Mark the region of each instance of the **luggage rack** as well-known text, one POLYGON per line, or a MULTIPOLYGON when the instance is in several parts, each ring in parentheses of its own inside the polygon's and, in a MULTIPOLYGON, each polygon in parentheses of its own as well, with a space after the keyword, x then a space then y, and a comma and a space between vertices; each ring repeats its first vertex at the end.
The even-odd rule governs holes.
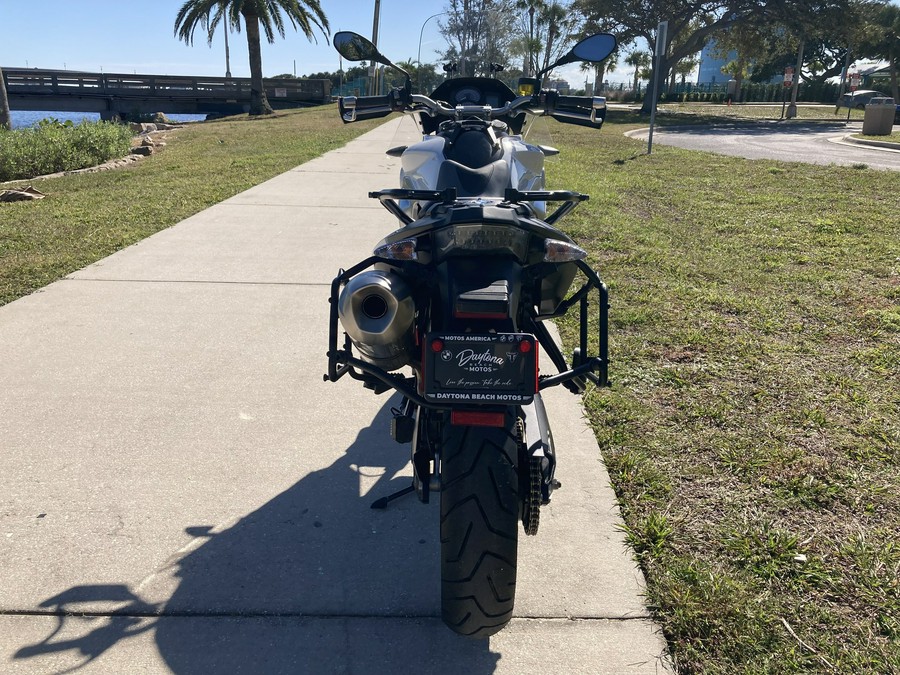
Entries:
MULTIPOLYGON (((601 387, 609 386, 608 373, 608 288, 585 261, 573 261, 588 279, 580 289, 558 307, 554 313, 536 317, 521 329, 534 334, 559 372, 555 375, 540 377, 538 391, 562 384, 576 395, 582 393, 588 380, 601 387), (574 350, 571 368, 543 322, 563 315, 577 304, 579 305, 580 317, 579 346, 574 350), (590 357, 588 347, 589 338, 588 325, 589 296, 592 289, 597 289, 599 313, 598 342, 598 355, 590 357)), ((414 378, 392 373, 354 356, 350 338, 345 333, 343 345, 339 347, 339 332, 338 301, 342 287, 354 276, 376 264, 402 268, 394 261, 373 256, 346 270, 341 270, 332 282, 330 301, 328 368, 323 380, 334 382, 346 375, 363 382, 365 386, 380 394, 393 388, 419 406, 434 409, 447 409, 448 405, 435 403, 426 399, 417 391, 414 378)))

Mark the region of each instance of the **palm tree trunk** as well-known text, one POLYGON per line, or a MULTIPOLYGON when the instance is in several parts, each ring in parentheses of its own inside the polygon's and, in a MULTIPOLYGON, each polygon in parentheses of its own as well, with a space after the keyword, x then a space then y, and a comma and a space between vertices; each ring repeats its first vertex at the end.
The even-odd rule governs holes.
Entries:
POLYGON ((250 115, 272 114, 274 111, 268 102, 263 83, 259 20, 256 14, 243 13, 246 27, 251 75, 251 92, 250 115))
POLYGON ((595 64, 593 96, 598 96, 603 90, 603 82, 605 78, 606 65, 603 62, 595 64))
POLYGON ((8 97, 3 76, 2 68, 0 70, 0 128, 11 129, 11 114, 9 106, 8 97))
POLYGON ((230 70, 230 56, 229 41, 228 36, 230 28, 227 19, 224 26, 225 48, 226 70, 225 78, 231 78, 232 74, 230 70))

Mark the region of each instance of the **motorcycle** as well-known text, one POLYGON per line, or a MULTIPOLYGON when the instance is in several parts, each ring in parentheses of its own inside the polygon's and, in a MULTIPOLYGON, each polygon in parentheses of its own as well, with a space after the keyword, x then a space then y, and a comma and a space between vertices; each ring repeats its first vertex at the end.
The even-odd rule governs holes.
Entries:
POLYGON ((410 75, 383 56, 369 40, 349 31, 334 36, 334 46, 346 60, 376 62, 399 71, 406 83, 382 96, 341 97, 337 106, 344 123, 402 113, 418 115, 424 140, 386 152, 401 159, 400 187, 369 193, 400 221, 400 227, 377 244, 371 257, 338 274, 331 285, 327 382, 349 375, 377 394, 396 389, 403 399, 392 411, 391 435, 397 443, 411 445, 413 476, 410 487, 374 502, 372 508, 384 508, 395 499, 414 492, 424 504, 437 492, 440 500, 442 620, 457 633, 483 639, 501 630, 512 618, 516 583, 518 522, 528 536, 538 533, 540 509, 561 485, 555 478, 556 450, 541 392, 559 384, 580 395, 589 381, 601 387, 608 384, 608 290, 596 272, 584 261, 588 254, 554 224, 589 196, 572 191, 546 191, 543 160, 557 151, 525 142, 521 134, 529 114, 600 129, 607 113, 603 97, 566 96, 541 88, 541 76, 567 62, 601 62, 615 50, 616 38, 605 33, 588 37, 535 78, 520 78, 516 94, 497 78, 457 77, 443 81, 430 96, 413 94, 410 75), (568 361, 544 323, 577 308, 580 315, 579 344, 568 361), (589 299, 595 292, 598 305, 597 355, 589 355, 589 299), (550 359, 558 373, 546 376, 539 371, 539 350, 550 359), (548 204, 559 204, 548 216, 548 204))

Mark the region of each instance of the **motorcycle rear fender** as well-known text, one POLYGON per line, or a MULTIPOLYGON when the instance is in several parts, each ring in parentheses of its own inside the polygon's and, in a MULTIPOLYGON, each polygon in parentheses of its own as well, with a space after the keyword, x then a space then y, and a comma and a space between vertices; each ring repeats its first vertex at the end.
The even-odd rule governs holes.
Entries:
POLYGON ((548 416, 540 394, 536 394, 532 402, 521 408, 524 417, 526 454, 530 457, 540 457, 547 461, 542 461, 542 497, 544 501, 548 501, 553 488, 553 482, 556 465, 555 451, 548 416))

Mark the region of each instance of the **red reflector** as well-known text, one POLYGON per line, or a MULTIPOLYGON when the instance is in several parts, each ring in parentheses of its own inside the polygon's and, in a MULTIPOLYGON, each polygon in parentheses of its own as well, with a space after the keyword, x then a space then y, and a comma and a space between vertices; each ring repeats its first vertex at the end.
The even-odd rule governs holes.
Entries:
POLYGON ((432 351, 436 353, 440 353, 444 348, 444 342, 438 339, 432 340, 431 347, 432 351))
POLYGON ((464 426, 499 427, 504 427, 505 413, 501 412, 460 411, 455 410, 451 412, 451 424, 455 425, 464 426))
POLYGON ((525 340, 519 343, 519 351, 522 353, 529 353, 532 349, 532 344, 529 340, 525 340))

